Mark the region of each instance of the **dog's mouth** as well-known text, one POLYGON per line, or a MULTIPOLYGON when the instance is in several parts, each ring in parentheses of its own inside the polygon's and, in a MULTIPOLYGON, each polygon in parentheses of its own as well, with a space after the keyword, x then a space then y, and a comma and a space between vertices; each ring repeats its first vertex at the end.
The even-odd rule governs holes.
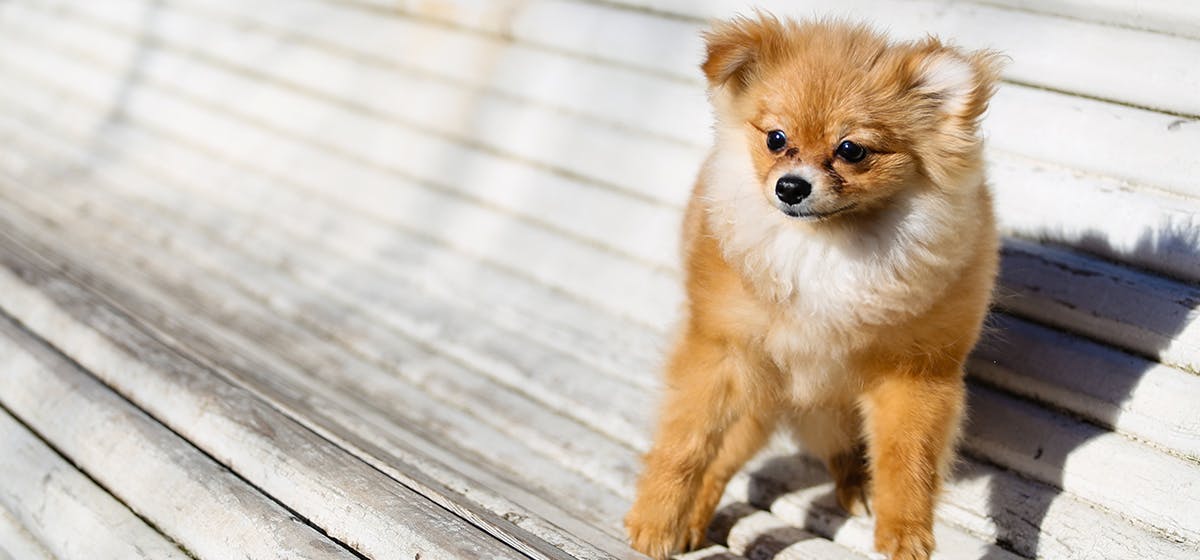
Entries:
POLYGON ((792 218, 808 221, 816 221, 823 220, 850 210, 856 207, 856 203, 850 203, 844 206, 828 211, 821 212, 803 211, 793 206, 780 203, 777 206, 781 212, 792 218))

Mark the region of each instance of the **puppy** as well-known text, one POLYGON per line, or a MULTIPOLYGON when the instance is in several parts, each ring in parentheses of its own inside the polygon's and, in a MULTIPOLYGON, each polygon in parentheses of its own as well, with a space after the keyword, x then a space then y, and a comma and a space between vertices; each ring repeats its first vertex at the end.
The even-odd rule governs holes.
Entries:
POLYGON ((989 52, 966 53, 932 39, 896 44, 866 27, 833 21, 798 23, 761 15, 720 23, 706 33, 707 57, 703 65, 716 118, 715 144, 703 166, 686 214, 683 237, 687 300, 686 317, 668 361, 665 404, 626 525, 634 548, 658 559, 699 544, 727 481, 760 447, 778 425, 789 427, 808 451, 824 460, 832 474, 839 503, 851 513, 866 513, 867 496, 876 519, 875 548, 895 559, 926 559, 934 548, 932 525, 936 495, 951 461, 964 410, 963 362, 980 334, 997 270, 998 240, 977 127, 998 78, 998 56, 989 52))

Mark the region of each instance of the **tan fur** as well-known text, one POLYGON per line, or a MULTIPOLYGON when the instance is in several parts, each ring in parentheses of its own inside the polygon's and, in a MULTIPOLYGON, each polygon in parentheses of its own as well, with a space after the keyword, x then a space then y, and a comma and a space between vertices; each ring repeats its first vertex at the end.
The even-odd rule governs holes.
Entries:
POLYGON ((796 23, 762 15, 718 24, 706 35, 709 55, 703 66, 717 118, 715 147, 702 170, 684 221, 684 253, 688 305, 681 332, 666 369, 667 393, 658 431, 626 522, 634 548, 657 558, 698 545, 726 483, 779 423, 788 425, 809 451, 825 459, 836 481, 839 503, 854 513, 870 509, 876 516, 876 549, 897 559, 927 559, 933 548, 932 511, 941 482, 951 462, 964 407, 963 362, 978 338, 996 274, 998 241, 983 169, 977 126, 998 76, 995 54, 961 52, 932 39, 894 45, 868 28, 837 22, 796 23), (783 214, 773 197, 775 183, 784 173, 804 173, 814 188, 805 205, 822 217, 797 219, 783 214), (837 145, 848 138, 868 148, 869 156, 856 164, 834 156, 837 145), (776 153, 767 148, 764 137, 769 130, 785 131, 789 147, 776 153))

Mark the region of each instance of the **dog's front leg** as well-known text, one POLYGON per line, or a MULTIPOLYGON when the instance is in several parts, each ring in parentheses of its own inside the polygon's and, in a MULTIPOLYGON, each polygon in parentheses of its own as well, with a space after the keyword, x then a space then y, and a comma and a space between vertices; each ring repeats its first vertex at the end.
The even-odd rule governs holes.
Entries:
POLYGON ((634 548, 655 558, 664 558, 685 548, 690 540, 689 521, 704 476, 720 450, 725 430, 745 414, 747 398, 744 377, 747 364, 736 349, 719 341, 692 333, 684 337, 676 347, 668 366, 666 403, 661 415, 654 445, 645 458, 645 469, 638 483, 636 500, 625 521, 634 548))
POLYGON ((953 449, 964 405, 964 387, 961 373, 953 369, 947 373, 891 373, 878 380, 865 396, 865 407, 874 510, 876 514, 875 548, 893 560, 927 560, 934 547, 932 527, 935 500, 943 478, 953 458, 953 449))

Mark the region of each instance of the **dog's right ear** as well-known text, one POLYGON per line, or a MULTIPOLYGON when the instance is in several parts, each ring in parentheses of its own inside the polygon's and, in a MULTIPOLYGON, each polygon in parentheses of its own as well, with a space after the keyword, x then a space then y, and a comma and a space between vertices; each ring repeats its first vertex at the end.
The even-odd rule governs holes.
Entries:
POLYGON ((756 18, 738 16, 731 20, 716 22, 703 34, 707 47, 706 59, 701 67, 708 79, 710 88, 728 86, 737 93, 744 90, 752 81, 758 63, 766 51, 783 40, 784 31, 781 22, 770 14, 759 12, 756 18))

